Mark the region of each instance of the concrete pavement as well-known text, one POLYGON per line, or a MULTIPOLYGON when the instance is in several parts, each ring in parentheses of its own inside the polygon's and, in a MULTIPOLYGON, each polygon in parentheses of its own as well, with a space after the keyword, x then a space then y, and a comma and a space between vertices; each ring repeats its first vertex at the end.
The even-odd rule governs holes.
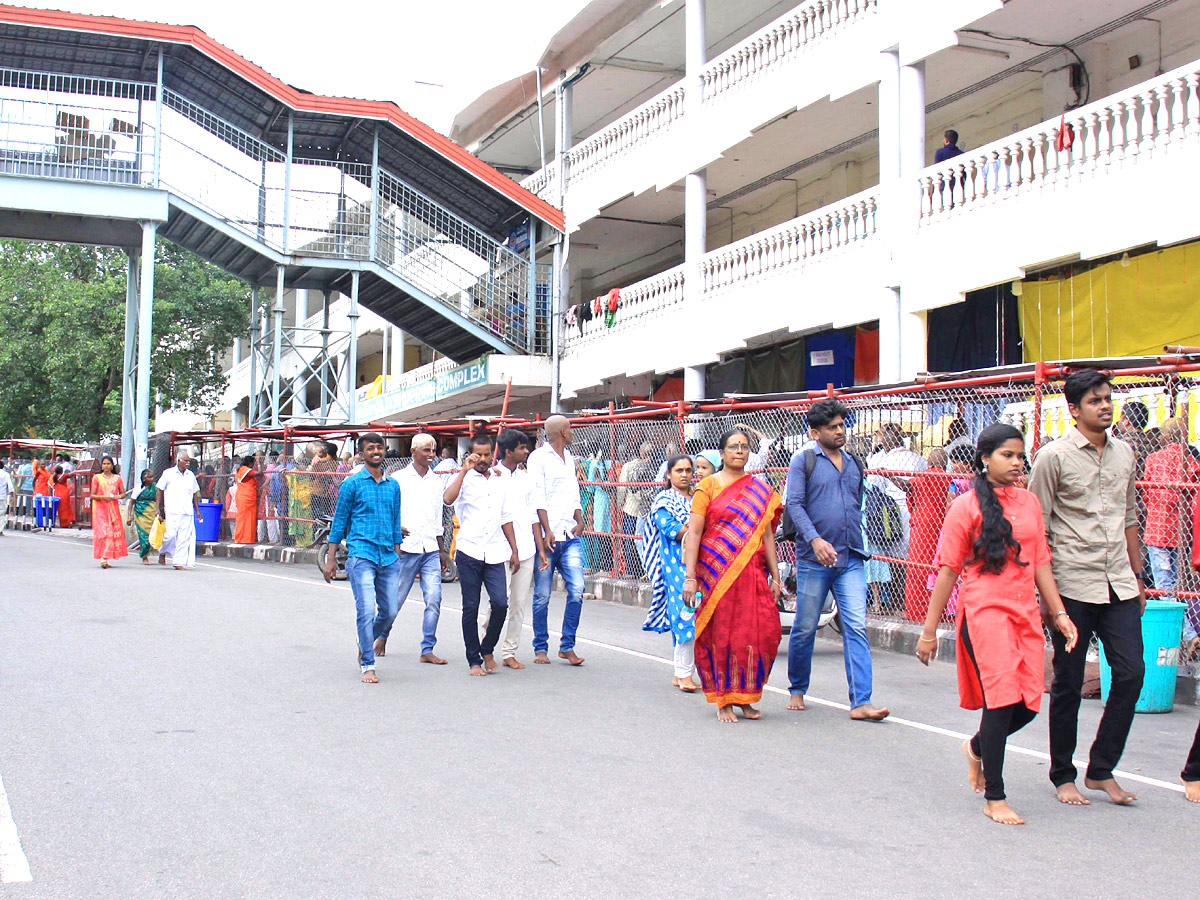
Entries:
MULTIPOLYGON (((0 540, 0 771, 34 881, 0 886, 0 896, 26 898, 348 898, 518 896, 628 897, 960 896, 974 891, 1013 897, 1178 894, 1194 875, 1200 812, 1167 787, 1129 784, 1143 798, 1137 807, 1068 809, 1054 801, 1043 760, 1010 752, 1006 774, 1010 800, 1031 824, 1005 829, 982 817, 982 802, 966 788, 957 739, 937 731, 971 732, 978 715, 957 708, 952 666, 923 667, 905 655, 876 653, 876 700, 913 725, 851 723, 841 709, 814 704, 806 714, 788 714, 780 694, 764 697, 764 720, 718 727, 710 705, 670 689, 670 638, 640 632, 642 609, 592 602, 583 611, 583 668, 557 664, 473 680, 465 673, 455 585, 446 586, 438 649, 452 664, 437 668, 417 663, 421 603, 417 591, 401 613, 375 687, 358 684, 351 593, 319 581, 315 570, 219 560, 182 574, 126 560, 104 573, 77 540, 11 533, 0 540)), ((1196 725, 1194 708, 1137 718, 1123 770, 1174 785, 1196 725)), ((819 641, 812 693, 833 702, 845 701, 840 646, 819 641)), ((1044 715, 1011 742, 1034 751, 1046 749, 1044 715)), ((1100 704, 1086 701, 1081 732, 1084 750, 1095 728, 1100 704)), ((771 681, 786 688, 785 646, 771 681)))

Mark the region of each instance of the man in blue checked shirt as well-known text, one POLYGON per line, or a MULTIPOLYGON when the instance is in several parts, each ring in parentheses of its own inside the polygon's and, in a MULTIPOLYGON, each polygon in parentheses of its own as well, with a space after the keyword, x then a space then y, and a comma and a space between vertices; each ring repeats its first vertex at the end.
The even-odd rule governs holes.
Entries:
POLYGON ((398 612, 399 554, 402 541, 400 489, 396 481, 385 476, 382 465, 385 454, 384 440, 378 433, 366 433, 358 440, 365 467, 344 479, 340 489, 330 534, 323 574, 327 582, 331 582, 336 571, 336 548, 344 538, 348 549, 346 570, 356 602, 359 660, 363 683, 376 683, 374 641, 387 631, 398 612))

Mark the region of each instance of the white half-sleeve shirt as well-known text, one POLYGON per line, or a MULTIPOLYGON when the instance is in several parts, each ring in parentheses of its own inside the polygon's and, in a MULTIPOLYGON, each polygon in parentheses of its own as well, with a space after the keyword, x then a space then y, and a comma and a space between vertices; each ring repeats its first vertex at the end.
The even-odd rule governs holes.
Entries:
POLYGON ((200 489, 195 475, 190 469, 181 473, 177 466, 173 465, 162 473, 155 487, 164 492, 164 514, 189 514, 193 512, 193 495, 199 493, 200 489))
POLYGON ((501 528, 506 479, 494 473, 488 478, 473 469, 465 474, 454 508, 460 523, 456 541, 457 550, 475 559, 490 564, 504 563, 511 558, 512 551, 501 528))
POLYGON ((439 548, 438 539, 443 533, 443 497, 447 479, 430 466, 422 477, 411 463, 391 476, 400 487, 403 525, 410 532, 401 545, 402 552, 418 554, 437 552, 439 548))
POLYGON ((527 463, 528 472, 533 484, 533 496, 534 510, 546 510, 548 523, 556 541, 568 541, 574 538, 572 532, 575 525, 575 510, 581 510, 580 494, 576 471, 576 461, 568 448, 561 457, 548 442, 531 453, 527 463))

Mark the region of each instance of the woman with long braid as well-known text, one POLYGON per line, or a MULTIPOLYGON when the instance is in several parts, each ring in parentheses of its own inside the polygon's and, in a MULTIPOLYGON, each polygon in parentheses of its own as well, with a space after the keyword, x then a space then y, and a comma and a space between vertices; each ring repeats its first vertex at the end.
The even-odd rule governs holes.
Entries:
POLYGON ((954 585, 961 579, 957 620, 958 648, 957 661, 960 704, 964 709, 983 709, 979 731, 961 746, 968 762, 968 779, 975 792, 985 792, 985 814, 1000 824, 1024 824, 1024 820, 1005 801, 1003 765, 1007 737, 1031 722, 1039 710, 1044 684, 1044 637, 1037 595, 1041 596, 1052 624, 1072 648, 1077 638, 1076 628, 1065 610, 1053 580, 1040 503, 1034 494, 1016 485, 1025 472, 1024 436, 1010 425, 997 424, 985 428, 978 439, 973 490, 958 497, 947 512, 936 561, 938 573, 916 656, 927 666, 937 647, 937 627, 954 585))

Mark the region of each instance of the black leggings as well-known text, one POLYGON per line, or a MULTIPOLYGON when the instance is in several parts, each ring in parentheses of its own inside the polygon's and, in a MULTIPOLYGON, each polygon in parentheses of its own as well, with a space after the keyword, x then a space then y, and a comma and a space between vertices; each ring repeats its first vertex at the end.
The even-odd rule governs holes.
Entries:
MULTIPOLYGON (((1036 713, 1020 702, 997 708, 987 708, 985 696, 985 706, 982 712, 980 728, 970 741, 971 752, 981 760, 986 783, 985 799, 991 801, 1004 800, 1006 796, 1004 791, 1003 770, 1007 737, 1023 728, 1036 717, 1036 713)), ((979 671, 968 631, 967 620, 964 616, 961 632, 961 643, 979 677, 979 671)))

